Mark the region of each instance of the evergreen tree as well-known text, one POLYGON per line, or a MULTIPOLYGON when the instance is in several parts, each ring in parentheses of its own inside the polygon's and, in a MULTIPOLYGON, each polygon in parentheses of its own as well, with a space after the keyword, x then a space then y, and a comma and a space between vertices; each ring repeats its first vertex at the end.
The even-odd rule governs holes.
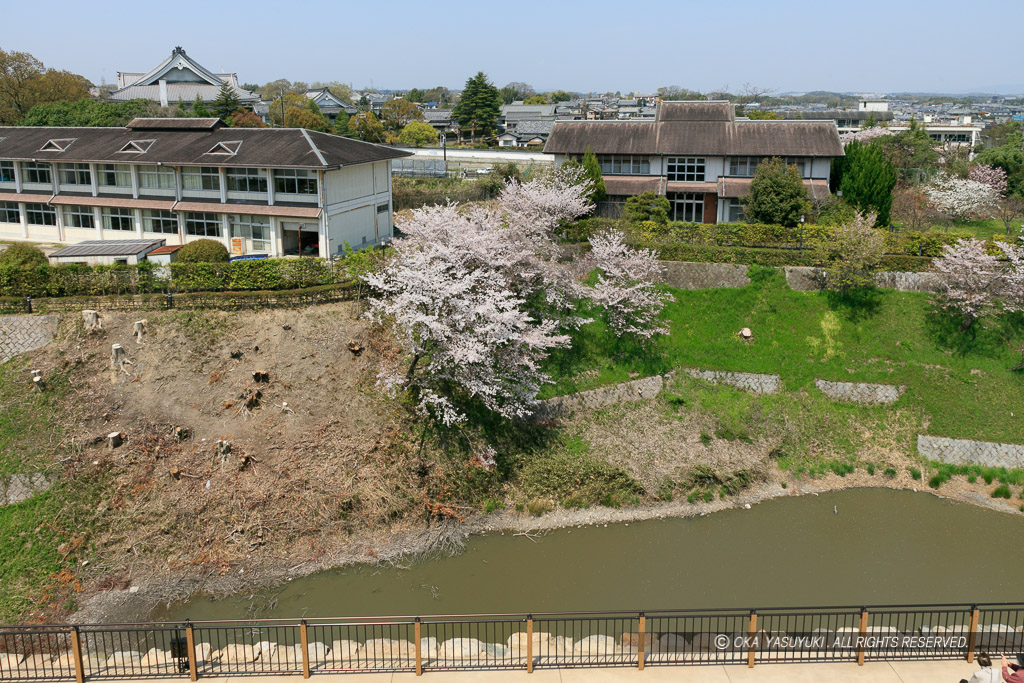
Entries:
POLYGON ((596 206, 606 195, 606 190, 598 160, 588 144, 586 148, 582 161, 582 166, 586 175, 593 183, 593 190, 589 198, 592 203, 596 206))
POLYGON ((782 159, 773 158, 759 164, 751 183, 749 195, 742 199, 747 220, 756 223, 775 224, 792 227, 797 225, 801 216, 809 212, 810 204, 807 200, 807 192, 796 166, 785 164, 782 159))
POLYGON ((352 133, 349 128, 349 120, 350 116, 344 111, 339 111, 334 123, 333 133, 336 135, 346 137, 352 137, 352 133))
POLYGON ((461 129, 470 131, 471 141, 475 136, 477 131, 492 133, 496 127, 502 103, 498 89, 488 81, 486 76, 483 72, 479 72, 467 80, 458 103, 454 108, 452 113, 453 117, 459 124, 461 129))
POLYGON ((233 112, 239 108, 240 102, 233 90, 227 82, 223 82, 217 97, 211 104, 212 114, 225 121, 233 112))
POLYGON ((893 164, 887 160, 881 146, 874 144, 865 144, 854 140, 845 147, 845 161, 840 186, 844 200, 864 213, 877 213, 876 226, 889 226, 893 195, 897 179, 897 173, 893 164))
POLYGON ((192 106, 192 116, 200 118, 210 118, 212 115, 198 94, 192 106))

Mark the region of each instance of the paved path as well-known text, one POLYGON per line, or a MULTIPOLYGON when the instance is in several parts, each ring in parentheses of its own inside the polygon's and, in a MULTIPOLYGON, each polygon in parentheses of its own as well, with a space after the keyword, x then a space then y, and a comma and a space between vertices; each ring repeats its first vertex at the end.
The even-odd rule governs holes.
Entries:
MULTIPOLYGON (((311 679, 314 683, 406 683, 440 681, 459 683, 745 683, 889 683, 955 683, 970 676, 979 667, 962 661, 900 662, 868 663, 861 667, 853 663, 819 664, 760 664, 751 669, 741 666, 708 666, 648 667, 643 672, 634 668, 538 670, 531 674, 520 671, 426 672, 419 680, 413 673, 359 674, 314 674, 311 679)), ((282 683, 282 676, 200 677, 202 683, 282 683)), ((291 676, 284 681, 302 680, 297 676, 291 676)))

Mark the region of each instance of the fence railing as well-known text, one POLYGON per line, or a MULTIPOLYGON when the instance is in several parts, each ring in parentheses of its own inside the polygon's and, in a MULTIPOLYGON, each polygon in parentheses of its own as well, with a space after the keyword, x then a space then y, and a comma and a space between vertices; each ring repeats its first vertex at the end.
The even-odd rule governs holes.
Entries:
POLYGON ((176 678, 255 674, 300 674, 306 678, 319 673, 398 672, 516 669, 531 673, 537 668, 626 667, 727 664, 746 665, 777 663, 965 659, 971 662, 979 652, 1024 652, 1024 603, 849 607, 689 610, 631 612, 503 614, 295 620, 210 621, 175 623, 0 627, 0 680, 97 680, 119 678, 176 678))

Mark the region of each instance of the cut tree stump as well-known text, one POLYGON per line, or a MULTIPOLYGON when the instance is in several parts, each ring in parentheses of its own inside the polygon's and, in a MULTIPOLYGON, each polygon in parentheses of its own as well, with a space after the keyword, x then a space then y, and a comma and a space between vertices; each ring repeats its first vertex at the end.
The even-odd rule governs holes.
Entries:
POLYGON ((98 311, 89 309, 82 310, 83 321, 86 332, 91 332, 102 329, 101 317, 98 311))
POLYGON ((268 372, 262 371, 255 371, 252 373, 253 381, 257 383, 268 383, 270 380, 268 372))
POLYGON ((41 371, 37 370, 31 370, 32 379, 33 385, 37 390, 41 392, 45 387, 41 374, 41 371))
POLYGON ((130 374, 125 367, 127 365, 131 365, 132 361, 128 360, 126 353, 121 344, 112 344, 111 351, 111 369, 119 369, 123 371, 127 374, 130 374))
POLYGON ((133 336, 136 337, 137 344, 141 345, 144 343, 143 339, 145 334, 147 321, 144 319, 133 322, 133 336))
POLYGON ((127 435, 123 432, 113 432, 107 435, 108 446, 110 450, 112 450, 122 445, 127 435))
POLYGON ((231 443, 223 440, 218 440, 215 444, 215 453, 219 456, 221 464, 223 465, 231 451, 231 443))

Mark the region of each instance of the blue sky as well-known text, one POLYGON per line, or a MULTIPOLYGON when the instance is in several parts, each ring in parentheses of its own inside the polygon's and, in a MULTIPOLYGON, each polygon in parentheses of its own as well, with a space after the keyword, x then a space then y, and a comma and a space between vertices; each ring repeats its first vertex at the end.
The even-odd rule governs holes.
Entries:
POLYGON ((497 86, 521 80, 540 90, 613 91, 651 91, 664 84, 704 91, 748 84, 784 91, 828 90, 866 92, 918 91, 957 92, 984 90, 1024 91, 1024 0, 890 0, 806 1, 800 0, 608 1, 571 2, 524 0, 502 3, 455 0, 440 2, 337 0, 332 2, 279 0, 137 2, 6 0, 0 10, 0 49, 29 51, 47 65, 80 73, 96 83, 116 81, 116 71, 148 71, 179 45, 209 69, 237 72, 242 82, 339 80, 357 87, 461 87, 467 77, 482 69, 497 86))

